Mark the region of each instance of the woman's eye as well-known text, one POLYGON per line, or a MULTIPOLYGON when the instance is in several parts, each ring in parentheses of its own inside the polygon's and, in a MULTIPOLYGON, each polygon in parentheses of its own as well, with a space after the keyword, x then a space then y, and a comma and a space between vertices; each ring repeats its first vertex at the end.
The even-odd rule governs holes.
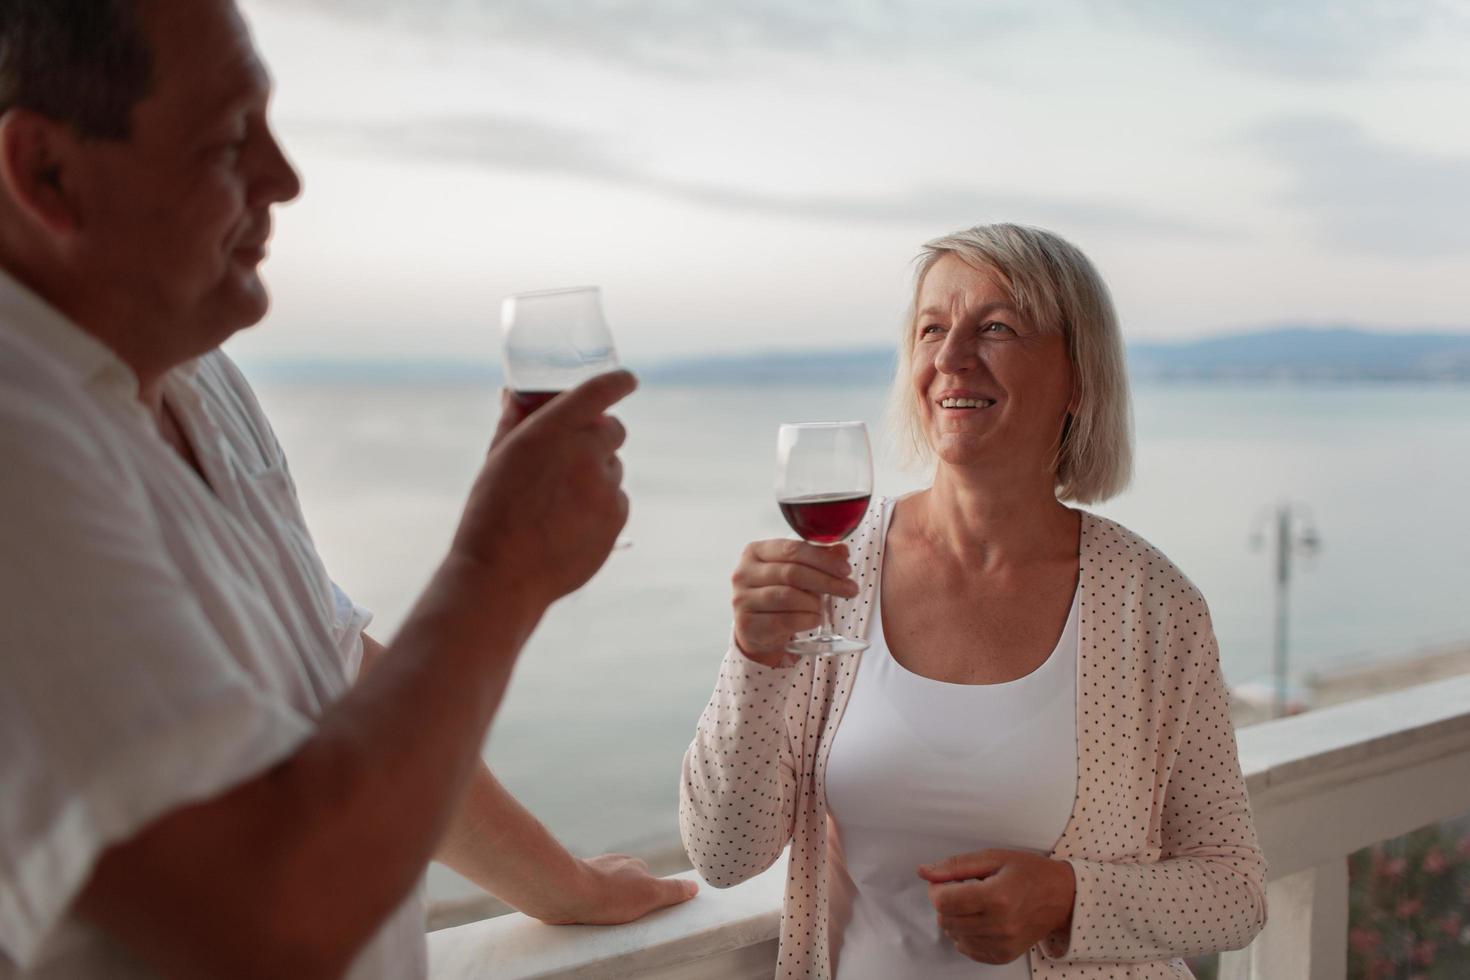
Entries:
POLYGON ((927 336, 941 332, 943 329, 942 325, 938 324, 929 324, 920 327, 920 336, 927 336))
POLYGON ((989 333, 997 333, 1012 332, 1008 325, 998 321, 993 321, 986 324, 982 327, 982 332, 989 333))

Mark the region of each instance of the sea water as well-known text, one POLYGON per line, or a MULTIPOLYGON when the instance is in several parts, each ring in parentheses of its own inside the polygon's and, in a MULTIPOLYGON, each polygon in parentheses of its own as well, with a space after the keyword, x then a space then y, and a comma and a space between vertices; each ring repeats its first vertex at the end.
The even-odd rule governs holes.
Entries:
MULTIPOLYGON (((1211 606, 1227 680, 1238 684, 1269 672, 1273 618, 1272 557, 1251 546, 1277 504, 1288 501, 1309 512, 1323 546, 1295 564, 1290 596, 1290 650, 1293 675, 1445 643, 1470 642, 1470 386, 1159 384, 1136 389, 1137 467, 1132 488, 1096 510, 1127 525, 1166 552, 1200 588, 1211 606)), ((502 782, 580 854, 674 841, 680 759, 711 689, 730 633, 730 571, 746 541, 789 535, 773 495, 775 433, 782 421, 860 419, 881 432, 883 387, 644 387, 617 410, 630 431, 624 455, 634 547, 616 553, 589 585, 552 608, 523 654, 484 753, 502 782)), ((498 393, 481 384, 417 381, 373 383, 263 382, 258 391, 285 447, 316 542, 334 579, 378 616, 369 632, 389 639, 446 547, 497 418, 498 393)), ((880 457, 875 489, 889 496, 924 485, 925 474, 901 471, 880 457)), ((466 886, 437 869, 429 881, 433 898, 464 893, 466 886)))

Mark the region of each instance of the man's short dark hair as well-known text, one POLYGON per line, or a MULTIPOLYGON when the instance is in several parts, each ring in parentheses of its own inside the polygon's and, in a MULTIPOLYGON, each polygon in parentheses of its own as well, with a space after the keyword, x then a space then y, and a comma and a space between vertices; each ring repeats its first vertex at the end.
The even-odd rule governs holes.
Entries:
POLYGON ((0 115, 15 107, 27 109, 71 126, 84 138, 126 140, 131 136, 132 108, 148 94, 152 81, 152 56, 138 10, 142 0, 0 0, 0 115))

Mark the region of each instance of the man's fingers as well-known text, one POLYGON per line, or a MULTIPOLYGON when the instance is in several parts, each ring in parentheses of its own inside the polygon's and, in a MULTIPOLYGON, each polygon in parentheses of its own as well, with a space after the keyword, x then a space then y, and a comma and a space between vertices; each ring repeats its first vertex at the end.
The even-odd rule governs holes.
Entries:
POLYGON ((623 464, 620 458, 616 456, 611 456, 605 462, 606 478, 611 486, 621 487, 623 476, 623 464))
POLYGON ((932 883, 955 881, 972 878, 984 878, 994 874, 1004 865, 1004 852, 987 850, 948 857, 940 861, 920 866, 917 870, 919 876, 932 883))
POLYGON ((597 430, 603 441, 607 452, 613 453, 622 447, 626 440, 627 430, 620 420, 612 416, 603 416, 596 421, 597 430))
POLYGON ((511 391, 506 388, 501 388, 501 413, 491 443, 492 450, 501 443, 510 432, 526 418, 527 414, 526 410, 514 397, 511 391))
POLYGON ((655 878, 655 908, 663 908, 684 902, 693 898, 698 893, 698 885, 692 879, 672 878, 655 878))
POLYGON ((637 381, 629 371, 618 370, 598 375, 555 398, 535 414, 534 419, 539 423, 544 417, 549 423, 574 428, 580 428, 594 422, 612 406, 633 392, 637 386, 637 381))

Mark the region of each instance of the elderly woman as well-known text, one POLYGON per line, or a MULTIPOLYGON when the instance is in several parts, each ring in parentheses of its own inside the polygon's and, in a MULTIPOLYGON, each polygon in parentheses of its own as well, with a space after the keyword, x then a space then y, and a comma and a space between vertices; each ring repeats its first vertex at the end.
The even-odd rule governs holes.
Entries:
POLYGON ((937 462, 931 487, 875 506, 848 549, 778 539, 750 544, 734 572, 734 640, 684 763, 680 825, 690 858, 711 885, 731 886, 764 870, 790 845, 778 977, 872 980, 899 978, 1188 977, 1182 957, 1246 945, 1265 923, 1264 870, 1239 765, 1209 612, 1197 589, 1165 556, 1126 528, 1065 504, 1104 501, 1126 485, 1131 465, 1130 412, 1120 333, 1106 288, 1086 256, 1052 233, 1010 225, 981 226, 927 243, 919 264, 913 309, 900 338, 893 412, 918 453, 937 462), (798 658, 783 652, 793 633, 815 627, 822 596, 836 596, 836 622, 871 644, 863 654, 798 658))

